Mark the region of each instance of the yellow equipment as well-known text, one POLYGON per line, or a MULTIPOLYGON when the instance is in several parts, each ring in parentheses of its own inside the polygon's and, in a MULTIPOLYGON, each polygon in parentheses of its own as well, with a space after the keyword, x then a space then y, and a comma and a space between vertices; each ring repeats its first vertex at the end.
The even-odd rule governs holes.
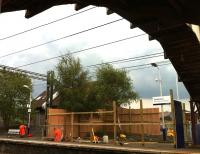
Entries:
POLYGON ((100 142, 99 141, 99 137, 94 134, 94 131, 92 127, 92 133, 91 142, 96 143, 100 142))
POLYGON ((175 135, 175 131, 173 129, 169 128, 167 132, 167 136, 169 136, 174 137, 175 135))
POLYGON ((122 133, 120 133, 118 139, 120 145, 123 146, 123 145, 126 140, 126 135, 122 133))
POLYGON ((126 139, 126 135, 124 134, 120 134, 120 138, 125 140, 126 139))

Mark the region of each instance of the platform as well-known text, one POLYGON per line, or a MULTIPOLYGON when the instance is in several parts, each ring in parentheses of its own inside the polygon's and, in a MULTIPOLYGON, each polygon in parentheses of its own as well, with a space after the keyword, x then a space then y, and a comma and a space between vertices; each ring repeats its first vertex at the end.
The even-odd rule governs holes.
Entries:
POLYGON ((110 153, 125 154, 141 154, 139 153, 146 154, 200 154, 200 149, 198 148, 175 149, 174 149, 172 144, 160 143, 145 143, 144 146, 139 143, 128 143, 123 146, 116 145, 112 144, 105 144, 101 143, 97 144, 87 143, 80 143, 72 142, 74 143, 66 142, 42 141, 29 138, 20 139, 12 138, 0 138, 0 153, 8 153, 13 154, 22 153, 37 154, 41 153, 46 154, 55 154, 53 153, 66 154, 76 153, 83 154, 106 154, 110 153))

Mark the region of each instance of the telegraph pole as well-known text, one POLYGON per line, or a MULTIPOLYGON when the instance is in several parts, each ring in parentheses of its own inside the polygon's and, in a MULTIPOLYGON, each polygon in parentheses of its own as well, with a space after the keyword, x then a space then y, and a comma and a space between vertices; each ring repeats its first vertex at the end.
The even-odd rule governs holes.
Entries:
POLYGON ((46 101, 45 116, 45 121, 44 136, 48 135, 47 134, 47 130, 48 118, 48 108, 51 107, 52 107, 53 101, 53 97, 54 81, 54 71, 48 71, 47 74, 47 86, 46 97, 46 101))
MULTIPOLYGON (((161 104, 161 108, 162 118, 162 129, 163 137, 163 141, 166 141, 166 130, 165 126, 164 113, 164 108, 163 104, 161 104)), ((162 81, 159 67, 158 66, 156 63, 151 63, 152 66, 157 68, 158 72, 158 77, 157 81, 159 82, 160 94, 160 96, 163 96, 162 87, 162 81)))
POLYGON ((50 92, 49 103, 49 107, 52 107, 53 103, 53 99, 54 89, 54 71, 50 71, 50 92))

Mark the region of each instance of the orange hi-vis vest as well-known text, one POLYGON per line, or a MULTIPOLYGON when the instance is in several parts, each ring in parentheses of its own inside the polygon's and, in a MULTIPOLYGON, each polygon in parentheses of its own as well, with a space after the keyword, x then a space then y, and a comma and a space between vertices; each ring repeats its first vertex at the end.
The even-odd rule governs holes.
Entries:
POLYGON ((60 129, 56 128, 54 130, 54 141, 57 142, 61 142, 62 137, 62 133, 60 129))
POLYGON ((24 136, 26 132, 26 126, 24 125, 20 125, 19 130, 19 132, 20 136, 24 136))

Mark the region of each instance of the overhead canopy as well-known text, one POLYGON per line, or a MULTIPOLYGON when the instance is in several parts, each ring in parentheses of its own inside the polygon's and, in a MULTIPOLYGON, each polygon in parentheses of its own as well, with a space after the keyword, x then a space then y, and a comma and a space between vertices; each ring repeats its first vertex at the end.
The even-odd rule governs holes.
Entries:
POLYGON ((165 57, 170 59, 180 78, 183 82, 189 93, 192 99, 197 102, 200 102, 200 45, 198 40, 196 36, 193 32, 190 26, 185 23, 200 25, 200 0, 1 0, 1 12, 7 12, 21 10, 26 10, 25 18, 29 18, 53 6, 67 4, 76 4, 74 9, 78 10, 89 5, 103 6, 108 8, 108 13, 115 12, 126 19, 132 23, 132 27, 136 27, 136 26, 140 28, 150 35, 150 39, 154 39, 158 40, 161 44, 165 52, 165 57))

